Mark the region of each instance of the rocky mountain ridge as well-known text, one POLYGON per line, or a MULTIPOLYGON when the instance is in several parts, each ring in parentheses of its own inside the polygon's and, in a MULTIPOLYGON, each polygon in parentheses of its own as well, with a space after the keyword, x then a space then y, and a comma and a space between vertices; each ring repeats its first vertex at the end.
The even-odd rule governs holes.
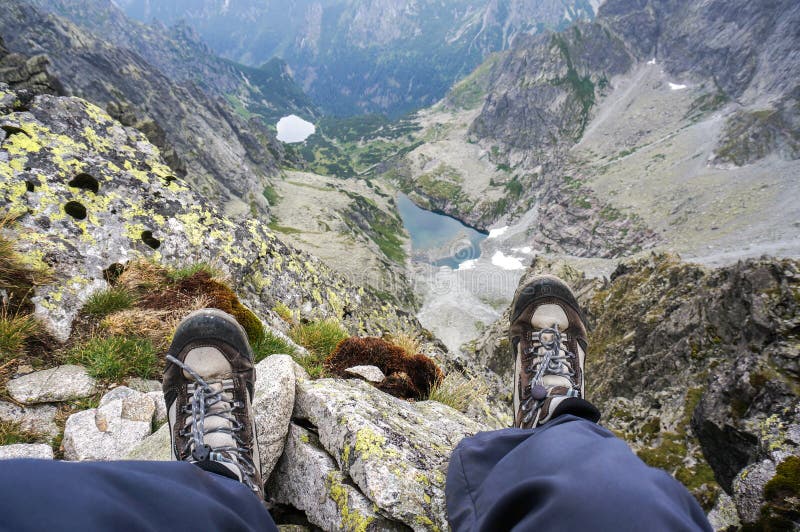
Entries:
POLYGON ((594 14, 593 6, 585 0, 510 1, 460 0, 454 2, 363 0, 345 2, 340 0, 259 3, 251 1, 232 3, 211 0, 200 3, 161 2, 157 3, 130 0, 119 3, 128 14, 144 22, 155 19, 170 24, 183 20, 196 29, 215 50, 224 56, 247 64, 258 65, 276 55, 287 61, 303 87, 326 112, 337 116, 371 112, 385 113, 396 116, 437 101, 455 80, 477 66, 487 53, 508 47, 516 35, 564 26, 579 18, 591 18, 594 14))

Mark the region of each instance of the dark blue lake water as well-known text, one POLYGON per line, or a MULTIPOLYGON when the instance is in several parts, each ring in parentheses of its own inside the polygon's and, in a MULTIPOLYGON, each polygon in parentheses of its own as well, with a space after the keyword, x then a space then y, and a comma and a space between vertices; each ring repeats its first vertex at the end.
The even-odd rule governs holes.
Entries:
POLYGON ((462 262, 478 258, 480 254, 480 243, 486 239, 487 235, 464 225, 459 221, 447 216, 428 211, 417 206, 405 194, 399 194, 397 204, 403 223, 411 238, 413 256, 415 260, 420 260, 436 266, 448 266, 456 270, 462 262))

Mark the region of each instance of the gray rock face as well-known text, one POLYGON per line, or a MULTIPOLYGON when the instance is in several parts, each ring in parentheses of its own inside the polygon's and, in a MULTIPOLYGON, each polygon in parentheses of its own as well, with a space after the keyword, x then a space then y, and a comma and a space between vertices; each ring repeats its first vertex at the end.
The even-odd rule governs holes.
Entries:
POLYGON ((719 497, 715 506, 707 516, 712 528, 716 531, 721 532, 733 529, 739 529, 741 525, 737 510, 736 505, 731 497, 723 493, 719 497))
POLYGON ((398 530, 400 526, 374 510, 373 503, 356 488, 337 467, 336 463, 322 447, 314 434, 296 425, 292 424, 289 430, 285 451, 275 469, 267 489, 277 502, 291 505, 305 513, 311 523, 325 530, 359 530, 363 531, 398 530))
POLYGON ((84 367, 72 365, 66 365, 32 373, 9 381, 7 385, 8 392, 16 401, 26 404, 32 404, 54 402, 59 402, 88 397, 95 393, 97 386, 95 379, 89 376, 84 367))
POLYGON ((379 384, 385 380, 386 378, 383 372, 376 366, 354 366, 345 370, 346 373, 363 378, 366 381, 379 384))
POLYGON ((283 452, 284 445, 293 409, 295 397, 295 386, 294 361, 289 355, 272 355, 256 365, 256 381, 254 391, 253 407, 262 473, 263 478, 267 478, 283 452))
POLYGON ((121 460, 135 446, 152 433, 152 424, 156 409, 153 399, 147 395, 125 387, 118 387, 106 394, 102 399, 98 408, 79 412, 69 417, 65 427, 63 443, 66 460, 121 460))
POLYGON ((320 443, 335 459, 342 472, 349 476, 362 493, 393 519, 402 522, 416 530, 446 529, 444 486, 450 452, 464 436, 487 429, 447 406, 433 402, 409 403, 385 394, 363 381, 322 379, 317 381, 298 381, 294 417, 308 420, 318 427, 320 443))
POLYGON ((738 513, 742 521, 748 523, 753 523, 758 520, 763 502, 763 493, 765 485, 773 478, 776 472, 775 464, 768 459, 752 464, 741 471, 734 481, 733 485, 734 499, 738 513))
POLYGON ((60 431, 55 422, 55 417, 57 413, 57 408, 52 405, 48 405, 20 407, 10 402, 0 401, 0 421, 19 423, 20 427, 24 430, 35 434, 52 438, 58 435, 60 431))
POLYGON ((48 445, 44 444, 12 444, 14 445, 0 446, 0 460, 11 459, 29 458, 34 459, 43 459, 52 460, 54 456, 52 448, 48 445))
POLYGON ((170 448, 170 435, 169 426, 166 422, 155 432, 134 446, 128 453, 125 459, 132 460, 155 461, 171 461, 172 459, 170 448))

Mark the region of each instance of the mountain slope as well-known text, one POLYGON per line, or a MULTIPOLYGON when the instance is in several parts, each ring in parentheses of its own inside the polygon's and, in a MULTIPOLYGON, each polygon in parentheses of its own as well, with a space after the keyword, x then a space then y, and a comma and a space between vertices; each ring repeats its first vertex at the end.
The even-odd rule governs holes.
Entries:
POLYGON ((134 51, 176 83, 194 83, 211 95, 227 99, 248 113, 257 114, 272 124, 281 117, 292 113, 312 119, 318 112, 310 100, 293 81, 286 65, 278 59, 272 58, 257 67, 247 67, 222 58, 214 54, 195 31, 185 24, 177 24, 168 28, 160 24, 147 25, 129 18, 110 0, 83 0, 79 2, 67 2, 63 0, 27 0, 43 10, 64 18, 115 46, 134 51))
POLYGON ((231 213, 268 212, 268 203, 262 194, 270 176, 277 170, 277 158, 281 156, 281 146, 261 121, 243 119, 226 103, 211 97, 191 83, 176 84, 136 53, 128 49, 116 47, 81 30, 64 19, 43 13, 30 5, 17 0, 9 0, 0 13, 0 35, 6 36, 6 45, 11 51, 46 54, 50 62, 50 70, 61 83, 68 94, 79 95, 105 108, 124 123, 138 127, 160 148, 176 175, 187 177, 196 188, 214 199, 231 213))
POLYGON ((338 115, 371 112, 387 113, 395 116, 438 101, 454 81, 474 68, 489 52, 506 48, 518 34, 565 26, 574 20, 593 17, 593 7, 585 0, 514 0, 507 2, 492 0, 458 0, 453 2, 376 0, 317 0, 258 2, 251 0, 235 3, 210 0, 199 2, 151 2, 139 0, 124 0, 119 4, 130 15, 144 21, 155 19, 170 24, 182 19, 198 30, 212 48, 226 57, 249 64, 260 64, 276 54, 286 60, 305 89, 327 113, 338 115))

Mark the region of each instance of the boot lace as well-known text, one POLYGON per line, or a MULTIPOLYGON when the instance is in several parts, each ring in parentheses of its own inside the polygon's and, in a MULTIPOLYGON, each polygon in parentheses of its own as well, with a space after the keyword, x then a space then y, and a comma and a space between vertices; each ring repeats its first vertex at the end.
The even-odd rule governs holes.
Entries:
POLYGON ((525 368, 526 373, 533 376, 530 381, 528 397, 521 404, 522 411, 524 412, 523 423, 528 425, 540 411, 547 397, 547 388, 544 383, 544 377, 550 375, 564 378, 571 384, 567 393, 568 397, 580 397, 580 389, 575 380, 576 373, 573 369, 578 356, 569 351, 556 324, 551 328, 546 328, 532 334, 533 345, 526 349, 525 354, 537 354, 538 349, 543 348, 544 354, 533 357, 529 366, 525 368))
POLYGON ((184 412, 190 415, 191 423, 186 425, 180 432, 181 437, 190 437, 182 450, 182 454, 191 453, 187 460, 191 463, 213 461, 232 465, 240 471, 242 480, 253 492, 258 493, 259 489, 255 482, 256 469, 251 458, 251 451, 242 440, 239 434, 244 427, 235 417, 234 410, 246 408, 242 402, 233 400, 232 396, 224 393, 233 389, 233 381, 221 382, 218 390, 214 388, 189 366, 169 354, 166 359, 175 364, 191 376, 195 382, 189 385, 190 397, 184 412), (223 433, 231 436, 237 442, 235 446, 228 445, 211 448, 204 440, 205 436, 214 433, 223 433), (211 417, 218 417, 231 425, 206 429, 205 420, 211 417), (224 407, 211 411, 213 407, 220 404, 224 407))

